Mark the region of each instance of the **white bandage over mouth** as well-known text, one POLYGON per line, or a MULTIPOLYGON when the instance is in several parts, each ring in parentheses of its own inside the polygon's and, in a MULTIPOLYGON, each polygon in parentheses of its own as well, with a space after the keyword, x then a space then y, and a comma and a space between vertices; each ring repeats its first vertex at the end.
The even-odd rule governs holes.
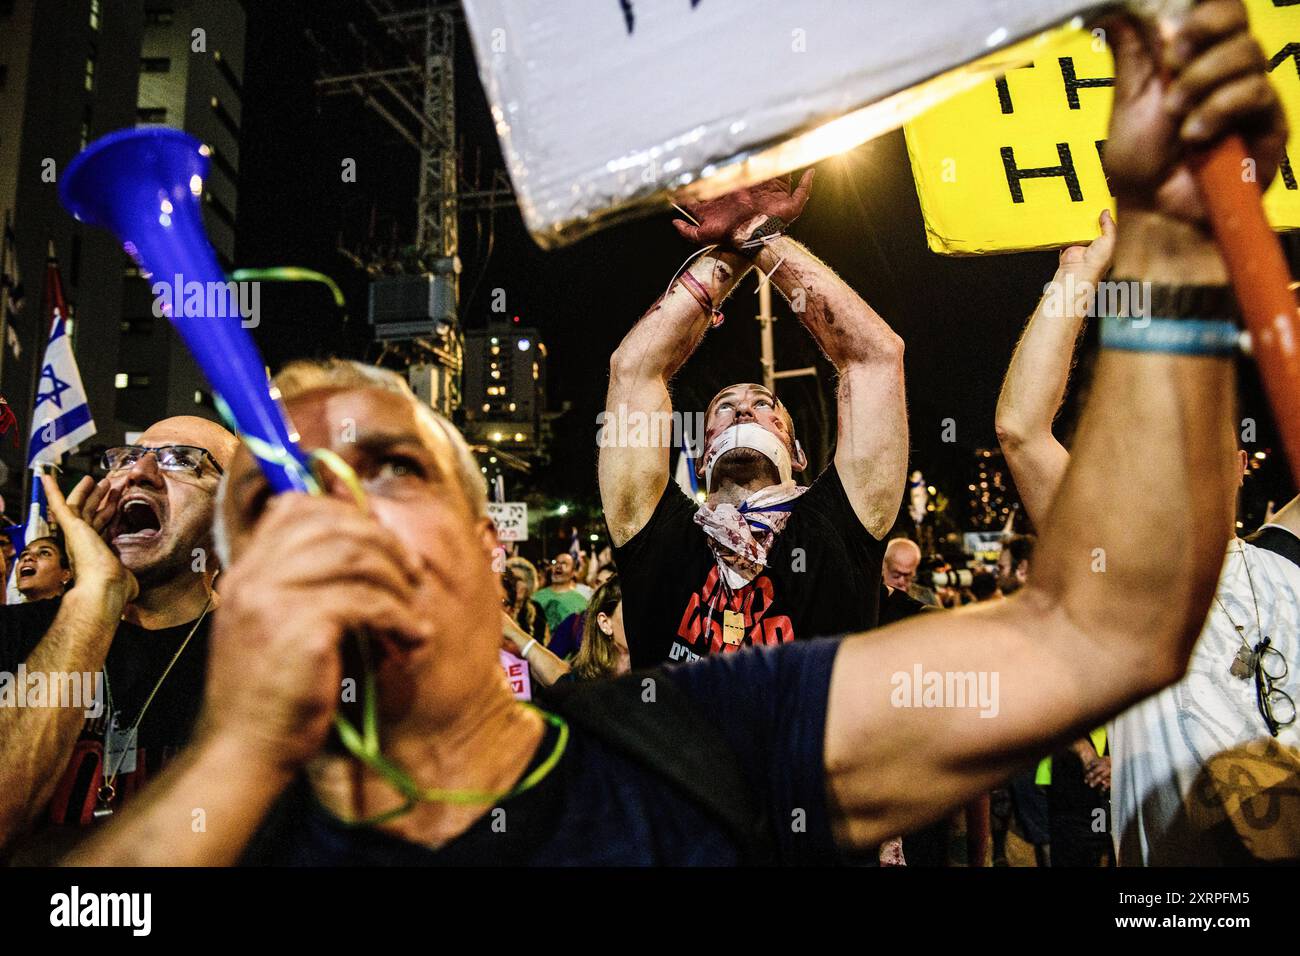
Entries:
POLYGON ((704 463, 706 490, 712 491, 712 474, 714 466, 723 453, 736 448, 747 448, 758 452, 770 460, 777 467, 780 484, 792 479, 792 466, 790 454, 784 442, 771 432, 757 424, 747 422, 729 426, 713 441, 706 453, 704 463))

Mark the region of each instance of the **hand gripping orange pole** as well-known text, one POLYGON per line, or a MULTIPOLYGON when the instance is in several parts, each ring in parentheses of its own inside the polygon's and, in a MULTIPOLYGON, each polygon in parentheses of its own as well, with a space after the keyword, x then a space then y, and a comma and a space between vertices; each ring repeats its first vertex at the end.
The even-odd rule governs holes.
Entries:
POLYGON ((1225 263, 1252 342, 1252 348, 1296 483, 1300 487, 1300 326, 1295 298, 1288 287, 1292 279, 1279 240, 1266 219, 1262 203, 1262 191, 1255 176, 1241 136, 1233 134, 1189 161, 1208 211, 1212 230, 1225 263))

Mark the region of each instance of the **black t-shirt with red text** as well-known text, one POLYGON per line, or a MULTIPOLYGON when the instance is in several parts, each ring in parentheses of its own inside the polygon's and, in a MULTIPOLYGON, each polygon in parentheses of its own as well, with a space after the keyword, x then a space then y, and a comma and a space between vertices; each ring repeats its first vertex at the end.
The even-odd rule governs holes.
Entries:
MULTIPOLYGON (((198 712, 204 687, 210 614, 198 627, 145 712, 132 747, 130 729, 195 622, 153 631, 126 621, 120 623, 106 658, 107 694, 101 677, 97 689, 105 702, 97 716, 90 716, 95 707, 82 707, 87 716, 68 765, 36 832, 18 840, 15 851, 24 862, 49 862, 77 842, 76 829, 93 823, 96 797, 108 768, 117 770, 111 807, 118 812, 189 741, 198 712), (105 740, 110 721, 115 715, 119 731, 114 737, 125 744, 113 755, 110 767, 105 768, 105 740)), ((16 677, 21 662, 28 673, 33 668, 29 658, 55 620, 60 599, 0 607, 0 671, 16 677)), ((83 676, 80 684, 94 683, 83 676)))
POLYGON ((873 628, 876 624, 884 544, 861 526, 835 468, 831 464, 794 503, 789 520, 769 551, 767 568, 750 583, 736 591, 726 588, 704 530, 693 521, 698 505, 670 480, 647 525, 614 553, 622 587, 624 624, 633 668, 648 667, 667 661, 690 661, 714 653, 731 652, 742 646, 767 646, 873 628), (740 644, 724 639, 737 636, 736 624, 743 628, 740 644))

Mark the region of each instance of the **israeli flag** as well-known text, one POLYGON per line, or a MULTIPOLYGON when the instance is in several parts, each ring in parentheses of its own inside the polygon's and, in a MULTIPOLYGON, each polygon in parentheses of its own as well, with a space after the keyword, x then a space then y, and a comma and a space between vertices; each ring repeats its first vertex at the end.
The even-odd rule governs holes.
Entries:
POLYGON ((58 464, 63 455, 74 450, 83 441, 94 435, 97 430, 91 414, 66 327, 66 319, 56 311, 51 333, 45 352, 33 412, 29 442, 28 467, 33 468, 39 464, 58 464))

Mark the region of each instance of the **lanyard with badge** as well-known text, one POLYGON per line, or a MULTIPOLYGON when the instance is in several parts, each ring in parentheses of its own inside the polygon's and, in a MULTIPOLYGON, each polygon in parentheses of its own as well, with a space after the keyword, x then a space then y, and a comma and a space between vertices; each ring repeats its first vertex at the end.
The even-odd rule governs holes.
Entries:
POLYGON ((1263 634, 1258 599, 1244 545, 1240 545, 1234 552, 1241 556, 1252 598, 1258 641, 1253 647, 1245 636, 1245 625, 1237 624, 1217 594, 1214 599, 1237 633, 1240 644, 1229 668, 1230 675, 1242 681, 1249 681, 1254 677, 1257 707, 1271 736, 1277 737, 1280 731, 1296 722, 1295 700, 1280 687, 1289 674, 1286 659, 1273 644, 1271 637, 1263 634))
POLYGON ((128 728, 119 727, 119 710, 114 706, 106 668, 104 674, 108 713, 107 727, 103 741, 104 761, 103 781, 96 794, 96 806, 93 812, 94 819, 104 819, 113 814, 112 803, 116 796, 115 784, 119 775, 132 773, 136 770, 139 728, 151 703, 209 612, 213 600, 210 595, 200 615, 174 654, 150 692, 136 718, 128 728))

